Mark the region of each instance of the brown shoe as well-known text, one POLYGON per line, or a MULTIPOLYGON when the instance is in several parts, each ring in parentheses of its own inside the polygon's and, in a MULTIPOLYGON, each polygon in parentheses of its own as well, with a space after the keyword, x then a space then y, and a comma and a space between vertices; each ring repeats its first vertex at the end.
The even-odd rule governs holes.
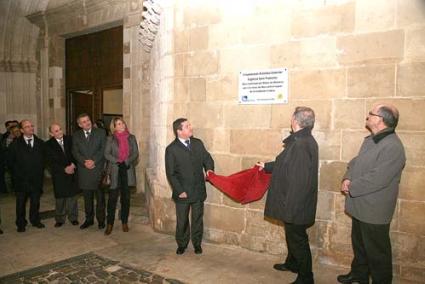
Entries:
POLYGON ((127 224, 122 224, 122 228, 123 232, 129 232, 129 228, 127 224))
POLYGON ((106 235, 110 235, 112 231, 113 227, 113 225, 108 224, 106 229, 104 233, 106 235))

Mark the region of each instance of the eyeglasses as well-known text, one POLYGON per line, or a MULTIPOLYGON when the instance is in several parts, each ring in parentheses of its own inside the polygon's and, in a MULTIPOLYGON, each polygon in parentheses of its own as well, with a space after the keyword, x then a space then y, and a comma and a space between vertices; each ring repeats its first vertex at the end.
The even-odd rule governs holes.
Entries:
POLYGON ((375 116, 383 118, 384 117, 378 114, 376 114, 370 111, 368 114, 370 116, 375 116))

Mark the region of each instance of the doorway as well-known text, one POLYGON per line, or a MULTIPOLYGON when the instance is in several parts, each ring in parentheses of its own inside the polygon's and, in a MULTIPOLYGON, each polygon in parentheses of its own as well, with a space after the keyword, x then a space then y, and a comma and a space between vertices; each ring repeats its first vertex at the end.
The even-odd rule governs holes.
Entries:
POLYGON ((66 39, 65 44, 65 52, 66 66, 65 70, 66 84, 66 125, 67 133, 71 134, 78 129, 76 118, 80 113, 88 113, 91 117, 93 123, 103 121, 107 129, 110 125, 105 121, 116 115, 122 116, 122 102, 123 98, 122 94, 123 64, 123 27, 119 26, 113 28, 93 33, 78 36, 66 39))

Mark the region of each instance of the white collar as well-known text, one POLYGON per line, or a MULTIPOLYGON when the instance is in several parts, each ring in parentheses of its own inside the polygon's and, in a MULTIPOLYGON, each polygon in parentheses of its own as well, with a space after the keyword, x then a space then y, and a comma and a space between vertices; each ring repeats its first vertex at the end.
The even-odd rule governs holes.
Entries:
POLYGON ((188 141, 188 139, 190 144, 190 139, 190 138, 185 139, 178 137, 179 141, 182 143, 184 143, 182 144, 186 146, 186 141, 188 141))

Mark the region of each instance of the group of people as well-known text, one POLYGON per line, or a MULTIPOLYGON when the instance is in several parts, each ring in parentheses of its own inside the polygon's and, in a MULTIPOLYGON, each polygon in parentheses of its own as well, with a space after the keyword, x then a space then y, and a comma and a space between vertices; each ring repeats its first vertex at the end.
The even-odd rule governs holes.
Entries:
MULTIPOLYGON (((347 171, 341 179, 341 192, 346 196, 345 211, 352 217, 352 229, 351 238, 354 255, 350 273, 336 277, 339 283, 369 283, 369 276, 375 284, 390 284, 392 280, 392 254, 389 233, 390 225, 397 201, 401 174, 406 162, 404 146, 395 132, 400 114, 393 105, 377 104, 367 114, 365 126, 371 133, 365 138, 358 154, 348 164, 347 171)), ((271 173, 264 214, 267 217, 283 222, 287 248, 286 260, 273 266, 275 270, 295 272, 298 278, 292 283, 314 283, 311 253, 307 231, 315 222, 318 194, 318 172, 319 164, 318 145, 312 134, 315 121, 314 110, 308 107, 297 107, 291 118, 291 134, 283 140, 283 149, 273 162, 259 162, 255 165, 261 170, 271 173)), ((172 197, 176 205, 176 229, 177 255, 184 254, 190 239, 197 255, 202 253, 203 218, 204 202, 206 198, 205 179, 214 169, 214 161, 202 142, 192 136, 192 127, 186 118, 179 118, 173 122, 173 129, 176 139, 166 147, 165 158, 166 174, 173 191, 172 197)))
MULTIPOLYGON (((129 187, 136 184, 135 166, 138 156, 137 140, 128 130, 125 121, 118 116, 111 121, 111 135, 107 136, 104 130, 94 128, 88 114, 80 114, 77 120, 80 129, 71 136, 64 135, 60 125, 54 122, 49 128, 51 139, 45 143, 34 134, 34 127, 31 121, 23 120, 18 124, 21 135, 8 145, 7 160, 12 169, 16 198, 16 223, 18 232, 24 232, 27 224, 25 209, 26 200, 30 199, 30 222, 34 227, 43 228, 39 214, 40 198, 43 186, 44 168, 47 162, 51 171, 56 202, 56 227, 63 226, 67 215, 72 225, 78 225, 77 192, 82 189, 85 208, 85 221, 79 228, 84 229, 93 225, 95 215, 99 229, 105 229, 105 211, 104 190, 99 185, 105 162, 109 163, 111 173, 105 235, 109 235, 113 228, 118 195, 121 195, 121 218, 123 231, 128 232, 128 218, 130 203, 129 187), (94 208, 94 198, 96 198, 96 214, 94 208)), ((341 192, 346 196, 345 209, 352 219, 352 229, 351 238, 354 254, 350 273, 336 277, 339 283, 369 283, 369 275, 374 283, 385 284, 392 282, 392 258, 389 234, 390 225, 397 201, 400 179, 406 160, 403 144, 395 132, 399 117, 398 110, 392 105, 378 104, 367 114, 365 126, 371 134, 365 138, 357 156, 350 161, 341 183, 341 192)), ((291 134, 283 140, 283 149, 273 162, 257 162, 258 168, 271 174, 264 213, 266 217, 281 221, 284 226, 288 254, 285 261, 274 265, 275 270, 298 273, 294 283, 314 283, 311 253, 307 231, 315 222, 318 193, 319 146, 311 133, 315 123, 315 113, 310 107, 297 107, 291 118, 291 134)), ((186 118, 178 118, 172 125, 175 138, 167 147, 165 153, 165 165, 166 175, 172 189, 172 197, 176 206, 176 255, 184 254, 191 240, 195 254, 202 254, 204 200, 207 196, 205 182, 207 176, 214 171, 214 161, 201 140, 194 137, 192 126, 186 118)))
MULTIPOLYGON (((99 229, 105 229, 105 235, 112 234, 118 197, 120 194, 122 231, 129 232, 128 219, 130 207, 130 186, 136 186, 135 165, 137 161, 139 152, 135 136, 130 134, 124 120, 120 117, 113 118, 110 125, 111 135, 104 129, 94 127, 88 114, 84 113, 78 116, 77 121, 80 129, 71 136, 65 135, 59 123, 52 123, 49 127, 50 139, 45 142, 35 135, 32 121, 25 119, 17 123, 21 134, 17 136, 10 142, 2 140, 2 144, 8 142, 7 149, 2 147, 2 162, 5 160, 12 177, 12 183, 16 198, 16 224, 18 232, 25 232, 28 224, 26 217, 26 205, 28 198, 30 202, 29 222, 32 226, 40 229, 45 227, 40 218, 40 198, 43 191, 44 171, 47 166, 51 174, 55 199, 55 227, 63 226, 67 218, 73 226, 79 225, 78 216, 78 195, 82 190, 84 198, 85 220, 79 229, 85 229, 93 225, 95 215, 99 229), (105 189, 101 186, 100 181, 107 167, 110 171, 111 181, 108 190, 107 215, 105 219, 105 189), (96 199, 96 214, 94 208, 94 199, 96 199)), ((7 127, 8 133, 2 137, 10 137, 12 129, 7 127)), ((3 172, 6 167, 2 164, 3 172)))

